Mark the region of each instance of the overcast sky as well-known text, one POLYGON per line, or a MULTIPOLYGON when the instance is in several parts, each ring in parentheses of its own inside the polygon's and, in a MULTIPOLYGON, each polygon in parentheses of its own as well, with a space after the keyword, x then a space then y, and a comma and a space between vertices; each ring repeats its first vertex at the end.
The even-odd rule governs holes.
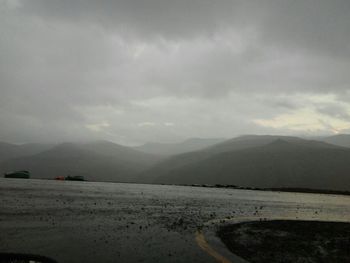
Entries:
POLYGON ((350 132, 350 0, 344 0, 108 0, 0 0, 0 141, 16 142, 53 142, 98 139, 106 139, 120 144, 135 145, 149 141, 172 142, 191 137, 232 137, 242 134, 271 134, 318 135, 350 132))

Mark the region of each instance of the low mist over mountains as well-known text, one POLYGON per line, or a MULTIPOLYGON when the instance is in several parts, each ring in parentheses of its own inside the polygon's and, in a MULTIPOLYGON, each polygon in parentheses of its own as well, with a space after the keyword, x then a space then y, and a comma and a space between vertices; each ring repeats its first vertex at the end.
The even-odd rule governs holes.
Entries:
POLYGON ((153 182, 160 183, 187 184, 231 184, 248 187, 275 188, 286 187, 324 189, 345 190, 350 189, 350 149, 342 148, 331 145, 325 143, 287 138, 279 138, 263 146, 242 148, 223 152, 210 154, 203 156, 196 154, 191 161, 183 164, 179 164, 178 156, 170 159, 163 163, 159 164, 160 168, 153 167, 152 172, 154 178, 153 182), (171 169, 164 169, 165 166, 171 166, 171 169), (157 170, 159 173, 155 174, 157 170))
POLYGON ((78 175, 85 176, 87 180, 100 181, 117 181, 127 182, 134 181, 135 176, 140 172, 155 164, 161 157, 137 151, 130 148, 109 142, 103 141, 88 143, 65 143, 55 146, 48 150, 43 151, 37 154, 14 158, 3 161, 0 165, 0 172, 16 170, 29 170, 32 174, 34 178, 53 178, 57 176, 78 175))
POLYGON ((36 143, 17 145, 8 143, 0 142, 0 162, 8 159, 15 158, 23 156, 27 156, 36 154, 49 149, 55 145, 49 144, 34 144, 36 143))
POLYGON ((135 147, 135 149, 148 153, 160 155, 172 155, 184 153, 186 152, 197 151, 205 148, 219 143, 226 140, 222 138, 192 138, 179 143, 147 143, 143 145, 135 147))
POLYGON ((321 140, 328 143, 336 145, 343 147, 350 147, 350 135, 346 134, 340 134, 338 135, 331 136, 324 138, 321 139, 321 140))
POLYGON ((99 141, 87 143, 65 143, 56 145, 36 144, 15 145, 6 143, 0 143, 0 173, 16 170, 29 170, 34 178, 47 178, 51 179, 56 176, 79 175, 85 176, 86 180, 99 181, 130 182, 176 184, 225 184, 249 187, 274 188, 282 187, 339 190, 350 190, 350 135, 340 135, 323 138, 316 140, 308 140, 290 136, 252 135, 246 135, 224 141, 220 139, 191 139, 178 144, 162 144, 154 143, 132 148, 105 141, 99 141))

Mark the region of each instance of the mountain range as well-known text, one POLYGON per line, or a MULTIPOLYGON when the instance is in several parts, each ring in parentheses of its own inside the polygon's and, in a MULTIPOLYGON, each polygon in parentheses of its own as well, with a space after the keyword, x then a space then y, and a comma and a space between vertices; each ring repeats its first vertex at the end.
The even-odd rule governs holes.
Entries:
POLYGON ((19 170, 29 170, 34 178, 53 178, 57 176, 78 175, 85 176, 86 180, 97 181, 133 182, 137 174, 155 164, 161 157, 156 155, 148 154, 135 150, 131 148, 105 141, 98 141, 89 143, 63 143, 42 151, 38 153, 25 155, 23 153, 16 157, 4 160, 0 164, 0 172, 19 170))
POLYGON ((339 135, 312 140, 289 136, 255 135, 246 135, 227 140, 219 139, 192 139, 176 144, 168 144, 150 143, 136 147, 128 147, 105 141, 100 141, 85 143, 64 143, 56 145, 36 144, 17 145, 5 143, 0 143, 0 173, 16 170, 29 170, 34 178, 52 178, 56 176, 77 175, 83 175, 87 180, 96 181, 131 182, 173 184, 227 184, 247 187, 276 188, 300 188, 342 190, 350 190, 350 135, 339 135))
POLYGON ((42 152, 51 148, 55 145, 52 144, 45 144, 33 143, 17 145, 4 142, 0 142, 0 162, 13 158, 32 155, 42 152))
POLYGON ((152 142, 139 146, 133 148, 146 153, 148 153, 159 155, 174 155, 183 153, 188 152, 197 151, 219 143, 220 143, 226 140, 222 138, 191 138, 179 143, 160 143, 152 142))
MULTIPOLYGON (((218 152, 218 148, 214 147, 210 153, 209 149, 206 154, 195 154, 187 155, 185 159, 192 161, 183 162, 178 161, 185 156, 175 156, 153 167, 148 176, 152 175, 152 183, 181 184, 212 184, 235 185, 247 187, 272 188, 305 188, 339 190, 350 190, 350 149, 336 146, 322 142, 310 141, 295 138, 285 137, 275 138, 271 136, 272 141, 263 145, 253 146, 247 142, 248 147, 242 148, 242 141, 239 141, 239 146, 235 148, 236 142, 231 142, 231 150, 227 151, 218 152)), ((265 143, 268 138, 262 138, 265 143)), ((261 140, 256 142, 260 144, 261 140)))

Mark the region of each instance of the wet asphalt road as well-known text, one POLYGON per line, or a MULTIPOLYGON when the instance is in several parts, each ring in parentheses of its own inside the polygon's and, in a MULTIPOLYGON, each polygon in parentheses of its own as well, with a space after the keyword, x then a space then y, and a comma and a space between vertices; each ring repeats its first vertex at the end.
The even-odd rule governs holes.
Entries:
POLYGON ((195 233, 202 229, 208 240, 216 241, 215 247, 229 258, 230 254, 215 238, 215 228, 225 219, 239 222, 247 218, 253 219, 274 218, 308 219, 344 221, 350 221, 350 196, 269 192, 242 190, 174 186, 104 183, 9 179, 0 179, 0 252, 13 252, 39 254, 53 258, 60 263, 79 262, 217 262, 217 260, 199 247, 195 238, 195 233))

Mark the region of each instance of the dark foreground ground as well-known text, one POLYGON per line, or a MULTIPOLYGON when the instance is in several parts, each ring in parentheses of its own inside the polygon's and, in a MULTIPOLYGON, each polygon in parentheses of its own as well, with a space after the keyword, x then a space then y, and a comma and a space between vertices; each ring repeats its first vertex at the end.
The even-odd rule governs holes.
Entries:
POLYGON ((350 196, 315 194, 285 193, 275 192, 176 186, 102 183, 10 179, 1 179, 0 180, 0 253, 12 252, 37 254, 55 259, 58 263, 94 262, 218 262, 218 258, 213 257, 214 249, 228 260, 219 262, 240 262, 216 236, 217 228, 224 222, 231 221, 235 223, 252 220, 285 218, 292 219, 350 221, 350 196))
POLYGON ((230 250, 234 253, 250 262, 256 263, 295 262, 345 262, 350 262, 350 223, 333 223, 313 221, 276 221, 251 222, 225 226, 221 227, 218 233, 219 236, 230 250))

